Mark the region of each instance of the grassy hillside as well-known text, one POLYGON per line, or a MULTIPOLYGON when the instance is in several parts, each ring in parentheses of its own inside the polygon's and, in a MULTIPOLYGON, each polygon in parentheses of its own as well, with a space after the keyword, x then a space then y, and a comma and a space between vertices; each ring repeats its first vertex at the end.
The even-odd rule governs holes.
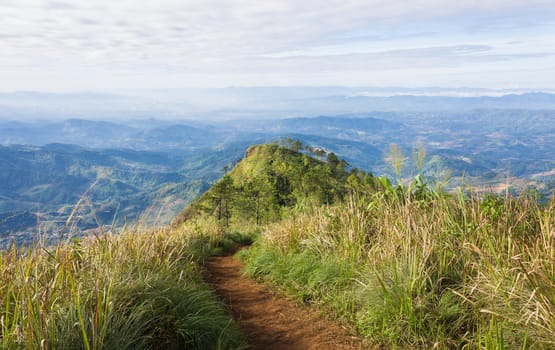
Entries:
MULTIPOLYGON (((554 349, 555 342, 555 199, 544 205, 539 205, 534 191, 517 198, 503 197, 491 194, 478 196, 468 188, 451 195, 430 186, 420 174, 410 185, 392 185, 386 179, 379 179, 379 186, 351 186, 344 196, 331 204, 317 203, 297 211, 291 211, 279 221, 265 226, 253 248, 243 255, 249 275, 266 281, 304 302, 318 305, 355 326, 361 334, 383 346, 404 348, 525 349, 554 349)), ((348 187, 348 181, 341 184, 348 187)))
POLYGON ((170 349, 241 349, 245 344, 232 320, 199 278, 199 262, 240 242, 255 241, 251 250, 241 252, 248 273, 304 303, 312 304, 353 325, 359 333, 383 348, 454 349, 555 349, 555 199, 541 205, 532 190, 517 198, 475 194, 469 187, 452 194, 444 192, 419 175, 406 186, 352 168, 332 154, 287 139, 284 147, 274 144, 249 147, 243 160, 176 217, 170 228, 154 231, 129 230, 118 236, 100 235, 84 240, 69 240, 54 247, 42 246, 0 253, 0 312, 2 316, 1 340, 3 348, 170 349))
POLYGON ((383 346, 407 348, 524 349, 550 349, 555 347, 555 201, 539 205, 536 191, 526 192, 520 197, 504 197, 492 194, 478 195, 469 187, 450 194, 431 185, 423 175, 417 175, 409 185, 393 185, 388 179, 378 179, 357 170, 348 171, 347 165, 330 154, 299 152, 303 149, 291 142, 288 148, 271 145, 256 146, 249 149, 244 160, 179 216, 176 222, 209 222, 221 232, 258 228, 260 235, 253 248, 243 255, 249 275, 266 281, 304 302, 318 305, 350 323, 363 335, 383 346))
POLYGON ((117 236, 104 235, 82 240, 68 241, 53 247, 36 246, 20 250, 14 248, 0 252, 0 312, 2 320, 0 331, 0 348, 5 349, 216 349, 244 349, 245 342, 237 326, 207 286, 201 281, 197 264, 210 250, 210 242, 187 228, 176 230, 165 229, 143 232, 138 229, 126 231, 117 236))

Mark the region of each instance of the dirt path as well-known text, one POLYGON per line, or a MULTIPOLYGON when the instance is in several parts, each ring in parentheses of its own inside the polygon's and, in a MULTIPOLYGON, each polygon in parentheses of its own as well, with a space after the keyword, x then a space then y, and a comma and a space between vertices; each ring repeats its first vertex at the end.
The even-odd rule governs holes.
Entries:
POLYGON ((359 340, 349 334, 347 330, 326 320, 313 311, 306 307, 299 306, 283 298, 277 296, 263 286, 250 279, 242 277, 242 264, 231 256, 209 258, 205 265, 207 282, 211 284, 220 298, 230 306, 234 317, 238 322, 243 332, 247 337, 253 350, 325 350, 329 349, 338 350, 364 349, 359 340))

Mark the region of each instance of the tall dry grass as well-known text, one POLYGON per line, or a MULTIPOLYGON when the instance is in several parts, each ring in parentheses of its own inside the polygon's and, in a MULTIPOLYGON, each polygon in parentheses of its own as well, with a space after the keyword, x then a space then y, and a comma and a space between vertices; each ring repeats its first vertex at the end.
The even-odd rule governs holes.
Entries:
POLYGON ((137 228, 127 230, 118 235, 102 235, 81 240, 70 240, 51 247, 39 245, 25 248, 14 247, 0 253, 0 345, 4 349, 244 349, 244 342, 237 326, 208 288, 200 280, 197 263, 208 250, 209 240, 196 234, 194 226, 169 229, 155 229, 142 232, 137 228))
POLYGON ((506 198, 493 195, 480 196, 466 193, 448 194, 438 190, 400 186, 373 193, 359 194, 353 193, 345 203, 330 207, 321 207, 291 216, 283 222, 270 226, 263 232, 259 241, 247 256, 247 272, 281 286, 305 301, 321 304, 355 325, 360 332, 382 344, 405 347, 432 348, 496 349, 555 348, 555 201, 540 206, 532 197, 506 198))

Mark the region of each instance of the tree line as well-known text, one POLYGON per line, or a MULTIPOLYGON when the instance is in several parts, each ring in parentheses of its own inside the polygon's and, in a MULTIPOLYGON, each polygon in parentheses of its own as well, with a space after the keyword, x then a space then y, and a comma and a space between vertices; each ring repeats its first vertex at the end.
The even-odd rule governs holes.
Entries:
POLYGON ((288 138, 283 142, 260 146, 255 151, 247 151, 248 156, 233 170, 226 174, 193 206, 196 210, 215 217, 222 227, 227 228, 233 218, 248 220, 258 225, 276 221, 282 218, 285 209, 307 204, 329 205, 343 200, 349 191, 375 191, 377 180, 370 174, 355 168, 351 169, 348 163, 331 152, 308 146, 303 147, 301 141, 288 138))

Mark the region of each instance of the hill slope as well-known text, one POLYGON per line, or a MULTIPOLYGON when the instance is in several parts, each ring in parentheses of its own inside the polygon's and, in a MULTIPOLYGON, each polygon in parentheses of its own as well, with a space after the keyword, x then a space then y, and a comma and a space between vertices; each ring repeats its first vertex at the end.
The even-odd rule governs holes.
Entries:
POLYGON ((175 218, 174 224, 178 224, 199 215, 213 216, 225 228, 231 224, 245 221, 258 225, 279 220, 285 211, 295 207, 299 208, 309 204, 322 205, 329 205, 342 200, 350 187, 357 186, 373 187, 376 183, 372 175, 356 169, 348 170, 349 164, 339 158, 333 153, 327 153, 321 149, 303 148, 300 142, 290 140, 289 147, 282 147, 276 144, 254 145, 247 150, 244 158, 227 174, 209 190, 197 199, 175 218))
POLYGON ((246 275, 265 281, 301 302, 320 305, 330 314, 348 321, 363 335, 379 346, 398 348, 528 348, 553 349, 555 304, 554 252, 555 200, 541 206, 533 191, 519 198, 503 197, 492 194, 482 195, 460 190, 454 195, 432 187, 421 173, 408 185, 393 185, 385 178, 376 178, 355 169, 348 172, 348 165, 330 153, 324 156, 321 150, 303 151, 300 144, 290 141, 287 149, 276 145, 251 146, 241 162, 176 218, 175 223, 185 222, 203 232, 211 229, 214 237, 225 237, 226 233, 256 229, 260 234, 251 249, 240 254, 246 262, 246 275))
POLYGON ((45 342, 53 348, 102 348, 160 348, 241 349, 244 344, 236 328, 198 278, 198 264, 234 243, 255 239, 252 248, 239 254, 246 263, 246 275, 263 280, 303 303, 317 305, 333 317, 343 319, 380 348, 451 349, 553 349, 555 345, 555 199, 541 206, 532 192, 519 198, 472 194, 461 190, 453 195, 431 187, 420 174, 410 185, 397 185, 349 167, 335 155, 288 140, 286 149, 275 144, 249 147, 243 160, 175 219, 176 227, 153 231, 91 237, 91 239, 62 242, 54 249, 40 245, 23 253, 14 248, 0 253, 1 280, 5 293, 0 293, 0 312, 4 315, 2 337, 3 348, 40 348, 45 342))

